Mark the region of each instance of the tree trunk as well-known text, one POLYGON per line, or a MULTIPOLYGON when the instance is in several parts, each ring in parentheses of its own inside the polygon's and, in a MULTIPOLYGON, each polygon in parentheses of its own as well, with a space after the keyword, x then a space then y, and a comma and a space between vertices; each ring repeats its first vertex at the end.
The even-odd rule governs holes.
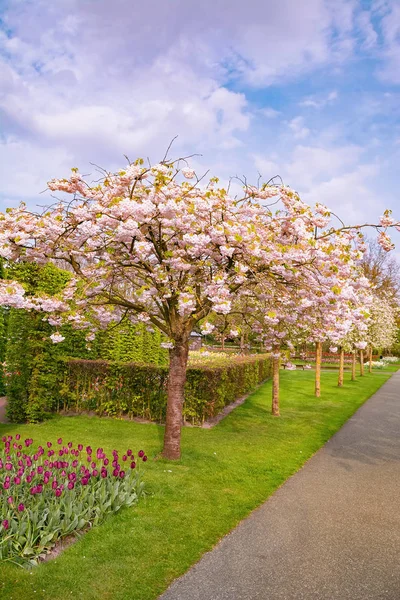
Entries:
POLYGON ((373 351, 372 344, 369 349, 369 373, 372 373, 372 365, 373 351))
POLYGON ((360 376, 364 376, 364 351, 362 350, 360 350, 360 376))
POLYGON ((169 352, 170 358, 167 393, 168 391, 166 422, 164 440, 164 444, 162 456, 170 460, 175 460, 179 459, 181 455, 180 442, 181 437, 182 415, 184 396, 184 388, 186 380, 186 370, 187 366, 189 345, 188 340, 178 343, 169 352))
POLYGON ((272 415, 276 416, 280 416, 279 405, 279 393, 280 383, 279 379, 280 360, 280 356, 278 356, 278 351, 274 350, 272 358, 272 372, 273 376, 272 397, 272 415))
POLYGON ((226 337, 222 336, 221 345, 221 350, 224 351, 225 349, 225 338, 226 337))
POLYGON ((243 354, 244 352, 244 338, 243 334, 241 334, 240 341, 240 354, 243 354))
POLYGON ((344 350, 341 346, 340 350, 339 367, 338 387, 342 387, 343 386, 344 374, 344 350))
POLYGON ((320 397, 321 393, 321 372, 322 350, 322 343, 317 341, 316 346, 316 355, 315 378, 315 395, 316 397, 320 397))
POLYGON ((352 363, 352 373, 351 380, 354 381, 356 380, 356 352, 357 351, 353 350, 352 363))

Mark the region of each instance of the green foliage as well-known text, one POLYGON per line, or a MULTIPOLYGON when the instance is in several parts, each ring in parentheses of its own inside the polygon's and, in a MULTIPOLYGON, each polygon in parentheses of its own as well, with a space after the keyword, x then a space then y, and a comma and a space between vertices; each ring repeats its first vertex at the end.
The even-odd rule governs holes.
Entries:
MULTIPOLYGON (((10 420, 16 422, 39 422, 57 408, 59 399, 57 387, 59 380, 56 366, 63 356, 86 359, 96 359, 103 358, 125 362, 130 361, 145 362, 158 365, 166 365, 168 360, 168 352, 160 347, 161 337, 160 332, 150 333, 142 326, 137 326, 127 323, 99 333, 89 347, 85 338, 85 332, 74 329, 69 325, 63 325, 59 330, 66 339, 60 344, 53 344, 50 338, 55 329, 43 319, 43 314, 16 309, 11 309, 8 315, 6 311, 0 312, 0 360, 5 363, 5 390, 1 388, 2 382, 0 377, 0 394, 6 392, 8 397, 7 415, 10 420), (5 339, 4 322, 8 316, 7 343, 5 339)), ((27 293, 40 292, 54 296, 65 286, 71 275, 51 264, 41 267, 35 264, 25 263, 7 265, 4 277, 17 280, 24 284, 27 293)))
MULTIPOLYGON (((52 410, 62 408, 67 411, 79 412, 84 411, 95 411, 98 415, 138 417, 162 423, 165 419, 167 393, 167 368, 152 365, 95 360, 61 359, 52 363, 51 385, 46 389, 52 400, 52 410)), ((254 357, 238 357, 216 367, 199 365, 188 368, 183 411, 184 418, 194 424, 199 424, 219 413, 224 407, 252 390, 270 375, 270 356, 258 355, 254 357)))
MULTIPOLYGON (((64 600, 75 597, 80 600, 153 600, 159 597, 176 577, 180 576, 206 552, 272 494, 311 457, 376 390, 390 377, 390 373, 367 374, 353 382, 347 373, 344 388, 337 388, 337 372, 322 373, 322 395, 317 399, 314 394, 314 373, 305 371, 281 371, 281 398, 282 418, 271 416, 271 380, 261 387, 219 424, 210 430, 186 427, 182 431, 182 459, 171 464, 163 459, 153 460, 162 449, 164 427, 114 419, 103 419, 86 416, 66 417, 56 416, 39 426, 27 424, 18 430, 25 437, 35 437, 42 445, 61 436, 75 444, 84 439, 94 447, 103 446, 106 453, 115 448, 121 451, 135 441, 136 447, 145 447, 151 466, 146 472, 146 488, 152 493, 133 510, 125 510, 110 518, 52 561, 31 571, 6 563, 1 566, 0 598, 6 600, 64 600)), ((0 425, 0 436, 15 433, 15 425, 0 425)))
MULTIPOLYGON (((6 352, 7 336, 7 331, 8 311, 4 308, 0 306, 0 363, 4 363, 5 359, 6 352)), ((4 370, 0 367, 0 396, 4 396, 6 392, 5 383, 4 370)))

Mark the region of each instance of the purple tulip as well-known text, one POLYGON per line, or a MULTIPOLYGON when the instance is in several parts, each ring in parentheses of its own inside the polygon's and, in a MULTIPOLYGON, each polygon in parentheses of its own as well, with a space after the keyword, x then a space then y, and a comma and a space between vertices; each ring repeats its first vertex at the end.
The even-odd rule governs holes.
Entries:
POLYGON ((72 448, 72 444, 73 445, 71 441, 69 442, 67 443, 69 444, 67 444, 69 448, 72 448))
POLYGON ((130 468, 133 469, 137 466, 136 465, 135 461, 132 461, 130 465, 130 468))
POLYGON ((83 477, 81 480, 81 484, 83 485, 87 485, 89 480, 87 477, 83 477))
POLYGON ((60 497, 62 494, 62 490, 59 488, 58 487, 55 491, 55 493, 56 497, 60 497))
POLYGON ((50 448, 52 447, 52 443, 48 441, 47 443, 47 447, 50 448))
POLYGON ((44 470, 43 466, 38 466, 37 470, 38 474, 42 474, 44 470))
POLYGON ((113 476, 116 477, 117 477, 119 473, 119 469, 114 469, 113 472, 113 476))
POLYGON ((78 450, 80 453, 83 449, 83 445, 82 444, 78 444, 78 450))
POLYGON ((78 463, 78 462, 79 461, 76 460, 72 461, 72 467, 75 468, 77 467, 78 463))
POLYGON ((15 477, 14 478, 14 484, 19 485, 20 485, 21 481, 21 478, 17 476, 15 477))
POLYGON ((102 478, 106 478, 107 476, 107 470, 105 469, 101 471, 101 476, 102 478))
POLYGON ((127 459, 127 455, 123 455, 122 460, 125 462, 127 459))
POLYGON ((8 530, 9 528, 9 521, 6 519, 2 521, 2 525, 5 530, 8 530))
POLYGON ((142 462, 146 462, 148 459, 148 458, 145 454, 145 456, 143 456, 142 460, 144 461, 142 462))
POLYGON ((25 508, 24 504, 22 503, 21 502, 18 506, 18 510, 19 512, 23 512, 25 508))
POLYGON ((52 485, 52 489, 57 489, 58 485, 57 481, 55 480, 53 480, 52 485))
POLYGON ((58 438, 57 442, 60 446, 61 445, 63 441, 62 438, 58 438))
POLYGON ((7 462, 5 466, 6 470, 8 471, 12 470, 12 466, 13 467, 12 463, 7 462))
POLYGON ((92 472, 92 476, 95 477, 99 476, 98 475, 98 470, 96 469, 95 468, 92 472))
POLYGON ((68 484, 68 486, 67 486, 69 490, 70 490, 74 489, 75 485, 73 481, 69 481, 68 484))
POLYGON ((122 480, 125 476, 125 471, 121 470, 119 473, 119 476, 122 480))
POLYGON ((106 457, 103 461, 104 466, 107 466, 109 463, 109 459, 107 458, 106 457))
POLYGON ((20 440, 20 436, 21 438, 20 434, 16 434, 15 438, 17 441, 20 440))
POLYGON ((38 493, 42 493, 43 491, 43 486, 42 484, 38 484, 36 487, 37 494, 38 493))
POLYGON ((128 457, 132 456, 132 451, 133 450, 129 449, 127 451, 127 456, 130 456, 128 457))
POLYGON ((11 496, 7 498, 7 503, 9 504, 13 504, 13 497, 11 496))
POLYGON ((145 454, 143 450, 141 450, 138 452, 138 455, 141 459, 144 455, 145 454))
POLYGON ((3 488, 5 489, 9 489, 10 487, 10 483, 9 481, 5 481, 3 484, 3 488))

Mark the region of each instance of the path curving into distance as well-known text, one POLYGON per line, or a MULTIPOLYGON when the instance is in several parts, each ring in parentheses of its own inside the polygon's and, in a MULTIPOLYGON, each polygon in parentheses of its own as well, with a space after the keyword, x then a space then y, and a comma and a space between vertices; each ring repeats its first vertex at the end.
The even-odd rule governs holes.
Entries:
POLYGON ((400 370, 381 387, 317 453, 258 509, 247 518, 162 595, 161 600, 400 600, 400 370))

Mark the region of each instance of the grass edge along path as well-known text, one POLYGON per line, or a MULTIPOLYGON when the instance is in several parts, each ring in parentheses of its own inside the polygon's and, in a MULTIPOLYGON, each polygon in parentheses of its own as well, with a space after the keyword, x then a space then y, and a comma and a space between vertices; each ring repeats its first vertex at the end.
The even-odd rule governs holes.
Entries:
MULTIPOLYGON (((171 581, 182 574, 253 510, 268 498, 284 481, 298 470, 392 374, 388 373, 375 377, 367 374, 353 383, 347 377, 343 388, 337 388, 337 373, 323 373, 322 396, 318 399, 313 396, 314 373, 300 371, 282 372, 281 406, 282 416, 276 419, 270 415, 271 382, 267 382, 217 426, 211 430, 183 428, 183 458, 176 464, 161 460, 147 462, 145 478, 150 495, 136 507, 122 511, 88 533, 54 560, 30 571, 4 564, 0 565, 0 600, 25 600, 30 597, 45 600, 64 600, 69 597, 86 600, 154 600, 167 588, 171 581)), ((142 446, 150 457, 155 457, 161 449, 163 427, 92 417, 57 417, 40 425, 0 425, 0 435, 20 432, 22 436, 34 438, 35 444, 54 441, 61 435, 64 439, 103 447, 108 450, 130 446, 136 449, 142 446)))

